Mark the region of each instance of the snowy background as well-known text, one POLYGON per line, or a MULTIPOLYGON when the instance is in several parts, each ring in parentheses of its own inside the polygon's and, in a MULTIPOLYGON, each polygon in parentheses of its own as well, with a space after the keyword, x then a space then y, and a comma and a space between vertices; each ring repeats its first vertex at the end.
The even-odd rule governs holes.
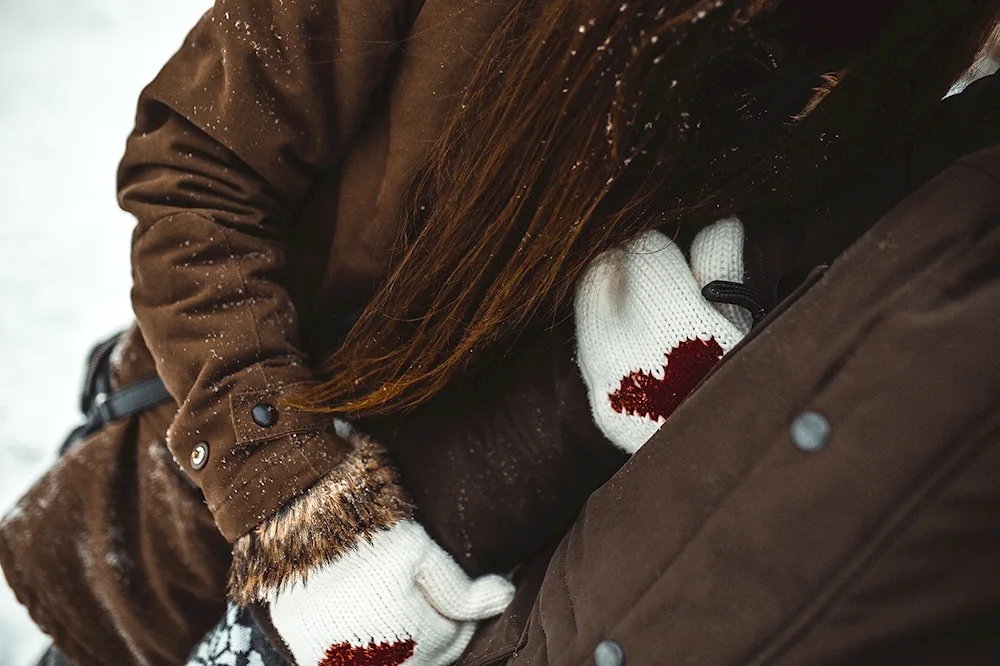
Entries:
MULTIPOLYGON (((129 323, 129 239, 133 220, 116 207, 115 170, 132 124, 137 94, 178 46, 211 0, 0 0, 0 154, 5 162, 0 168, 0 421, 0 513, 4 513, 53 460, 60 440, 78 420, 76 402, 85 354, 94 342, 129 323)), ((0 582, 0 666, 33 666, 48 641, 34 627, 5 584, 0 582)))

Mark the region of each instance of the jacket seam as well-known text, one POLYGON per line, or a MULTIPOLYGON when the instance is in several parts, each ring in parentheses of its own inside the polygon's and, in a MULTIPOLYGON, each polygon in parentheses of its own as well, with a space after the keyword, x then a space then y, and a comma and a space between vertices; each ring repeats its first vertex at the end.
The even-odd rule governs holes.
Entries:
MULTIPOLYGON (((232 486, 229 493, 212 509, 213 513, 222 509, 234 499, 240 492, 253 483, 259 480, 260 476, 255 476, 244 479, 237 484, 232 486)), ((307 455, 302 451, 301 447, 291 447, 291 451, 302 460, 313 474, 318 478, 323 475, 319 474, 307 455)), ((318 433, 308 439, 304 444, 306 444, 319 437, 318 433)))
MULTIPOLYGON (((968 428, 973 434, 969 437, 954 437, 961 444, 934 459, 941 461, 932 464, 904 490, 895 495, 890 507, 898 507, 873 525, 874 535, 865 540, 845 555, 815 587, 816 592, 800 606, 799 610, 765 640, 749 659, 748 663, 760 664, 772 659, 775 654, 791 648, 805 637, 845 592, 862 571, 864 563, 875 559, 891 544, 894 533, 898 532, 911 516, 915 515, 927 497, 954 475, 959 473, 976 455, 1000 423, 1000 416, 996 416, 979 429, 973 425, 968 428), (802 618, 809 614, 808 608, 814 608, 807 620, 802 618), (798 624, 798 629, 790 629, 798 624)), ((838 363, 836 374, 840 374, 854 357, 857 348, 856 344, 852 349, 849 357, 838 363)), ((915 284, 912 280, 893 295, 895 297, 915 289, 915 284)), ((833 379, 829 377, 821 380, 817 391, 825 389, 833 379)), ((864 337, 877 324, 873 320, 867 328, 864 337)), ((928 266, 927 279, 934 281, 934 275, 928 266)), ((884 309, 875 316, 879 321, 885 314, 884 309)), ((965 251, 955 250, 961 255, 965 251)), ((999 180, 990 176, 995 183, 999 180)))
MULTIPOLYGON (((139 239, 156 226, 163 222, 179 217, 192 216, 217 227, 220 231, 230 260, 234 263, 241 290, 244 295, 248 294, 246 279, 242 268, 241 259, 234 255, 229 234, 234 230, 220 223, 212 217, 193 210, 184 210, 170 213, 160 217, 145 225, 138 225, 139 230, 132 242, 133 248, 139 239)), ((256 361, 244 367, 248 369, 256 369, 261 373, 265 385, 271 380, 263 365, 263 348, 259 329, 253 309, 245 298, 241 306, 246 309, 253 330, 256 347, 256 361)), ((193 387, 188 390, 181 403, 187 400, 192 392, 197 389, 193 387)), ((225 376, 230 377, 238 373, 230 372, 225 376)))
POLYGON ((283 432, 270 435, 265 435, 255 438, 242 439, 238 437, 234 438, 233 450, 239 450, 250 446, 266 444, 272 442, 294 435, 299 435, 305 433, 318 436, 328 428, 321 426, 318 427, 314 424, 289 429, 283 432))
POLYGON ((132 246, 134 247, 139 239, 140 239, 149 231, 162 222, 178 217, 189 216, 193 216, 205 221, 213 224, 217 223, 212 218, 202 213, 191 210, 184 210, 182 211, 177 211, 165 214, 145 224, 141 223, 137 224, 137 231, 132 240, 132 246))
POLYGON ((573 634, 579 634, 579 628, 573 602, 573 596, 570 587, 567 574, 569 567, 569 546, 563 551, 563 569, 561 577, 562 582, 567 595, 567 599, 569 607, 573 630, 573 634))
MULTIPOLYGON (((251 367, 258 369, 263 376, 265 386, 270 380, 269 376, 262 363, 263 349, 259 328, 253 308, 249 300, 249 294, 242 266, 242 258, 237 258, 232 251, 232 245, 230 241, 230 233, 233 231, 224 225, 216 225, 221 229, 227 252, 235 265, 236 273, 239 279, 241 292, 244 296, 243 305, 249 317, 254 333, 257 348, 256 359, 251 367)), ((207 218, 212 224, 217 224, 213 219, 207 218)), ((230 410, 230 419, 232 419, 232 414, 230 410)))
MULTIPOLYGON (((733 494, 748 483, 752 471, 758 467, 759 460, 742 473, 740 479, 726 490, 713 510, 710 515, 717 513, 719 509, 733 494)), ((687 551, 690 546, 707 528, 709 522, 707 518, 692 535, 681 545, 673 556, 663 565, 662 570, 665 572, 670 570, 678 559, 687 551)), ((953 453, 944 463, 949 468, 944 471, 939 471, 935 478, 939 478, 952 471, 951 465, 958 465, 956 458, 962 458, 963 454, 971 457, 972 451, 964 449, 953 453)), ((653 588, 657 582, 663 578, 662 574, 659 578, 654 579, 642 594, 637 597, 629 604, 629 608, 634 608, 653 592, 653 588)), ((744 663, 751 664, 765 663, 759 655, 768 647, 757 649, 744 663)), ((619 617, 609 631, 608 635, 614 635, 620 625, 628 619, 630 613, 626 613, 619 617)), ((846 566, 842 564, 832 568, 834 572, 826 580, 836 577, 836 573, 842 570, 846 566)), ((972 438, 975 444, 968 444, 967 447, 974 447, 980 444, 982 438, 972 438)), ((902 493, 901 497, 908 497, 917 491, 912 491, 908 493, 902 493)), ((845 556, 846 561, 852 560, 857 554, 845 556)), ((792 622, 803 613, 797 610, 792 622)), ((991 421, 991 426, 1000 421, 1000 417, 991 421)), ((828 584, 821 584, 818 588, 823 589, 828 584)), ((839 588, 847 587, 846 580, 839 588)), ((870 544, 874 538, 868 540, 865 544, 870 544)), ((829 600, 822 607, 826 608, 829 604, 829 600)), ((891 522, 890 518, 881 523, 891 522)), ((817 611, 815 618, 822 613, 817 611)), ((776 639, 771 638, 767 640, 772 642, 776 639)), ((783 633, 780 628, 777 633, 783 633)), ((987 433, 993 431, 988 429, 987 433)), ((932 481, 929 485, 934 485, 932 481)), ((788 626, 787 622, 784 626, 788 626)))
POLYGON ((831 568, 831 573, 817 588, 817 592, 806 601, 805 607, 813 606, 814 610, 798 609, 789 619, 746 663, 751 664, 763 664, 778 658, 781 653, 792 648, 807 636, 865 570, 864 565, 879 558, 919 512, 929 498, 968 466, 989 442, 989 435, 995 432, 1000 421, 999 416, 992 419, 973 436, 966 439, 967 444, 951 452, 941 464, 914 482, 908 490, 900 494, 891 505, 899 507, 882 520, 875 535, 867 539, 844 557, 840 564, 831 568))
MULTIPOLYGON (((328 414, 307 414, 305 418, 299 418, 290 422, 285 426, 287 429, 282 430, 280 425, 273 434, 269 429, 260 428, 256 435, 252 431, 246 434, 247 428, 238 427, 234 418, 234 450, 255 444, 261 444, 295 434, 308 433, 319 434, 331 428, 332 416, 328 414)), ((309 384, 304 380, 290 382, 281 386, 280 390, 266 388, 245 390, 231 393, 229 404, 231 413, 235 413, 236 409, 233 403, 238 400, 250 403, 261 400, 282 400, 281 396, 309 384), (245 400, 252 395, 251 400, 245 400)), ((287 370, 295 366, 290 362, 268 366, 280 370, 287 370)))

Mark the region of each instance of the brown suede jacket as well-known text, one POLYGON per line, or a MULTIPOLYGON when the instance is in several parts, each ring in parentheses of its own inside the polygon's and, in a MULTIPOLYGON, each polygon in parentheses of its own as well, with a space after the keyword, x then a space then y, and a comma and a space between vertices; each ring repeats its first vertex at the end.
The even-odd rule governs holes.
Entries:
MULTIPOLYGON (((364 303, 383 277, 409 179, 440 132, 475 55, 508 7, 502 0, 342 0, 337 3, 219 0, 143 94, 120 174, 122 205, 136 216, 133 298, 138 322, 122 350, 119 383, 160 373, 177 402, 93 436, 42 480, 0 530, 0 559, 12 586, 43 628, 79 663, 176 663, 220 614, 232 542, 237 544, 239 598, 250 597, 260 584, 248 579, 255 532, 316 483, 349 481, 371 471, 372 509, 352 530, 374 529, 409 510, 393 478, 333 432, 328 418, 281 409, 281 397, 313 378, 309 362, 335 339, 338 321, 364 303), (95 550, 84 556, 52 545, 57 535, 80 535, 95 550), (277 418, 254 419, 257 405, 278 407, 277 418), (72 610, 61 606, 68 593, 79 602, 72 610)), ((523 663, 578 663, 607 634, 636 649, 634 663, 660 663, 654 648, 669 643, 693 662, 738 663, 767 636, 795 635, 796 626, 779 622, 807 602, 790 593, 755 602, 750 589, 728 617, 726 595, 741 582, 723 577, 727 552, 687 552, 688 569, 671 569, 674 555, 699 534, 723 536, 758 524, 732 506, 725 522, 700 528, 752 467, 750 453, 764 455, 793 411, 795 381, 787 379, 775 412, 747 399, 789 353, 805 354, 795 377, 806 395, 823 370, 854 357, 846 337, 826 351, 787 345, 808 334, 803 303, 776 341, 769 326, 721 368, 670 427, 595 496, 550 565, 548 555, 586 501, 624 462, 594 427, 572 355, 571 331, 553 330, 485 381, 470 377, 409 418, 364 424, 386 448, 429 532, 472 573, 519 567, 519 596, 506 614, 483 629, 462 663, 480 664, 506 658, 520 645, 523 663), (680 593, 650 597, 646 607, 638 590, 696 579, 713 560, 718 564, 702 582, 703 604, 680 593), (697 442, 696 427, 721 408, 740 417, 715 420, 708 448, 656 445, 659 440, 697 442), (683 603, 670 612, 671 638, 641 634, 670 599, 683 603), (698 627, 739 628, 704 659, 692 657, 707 644, 698 627), (737 449, 736 424, 761 446, 737 449), (617 585, 622 543, 629 543, 627 573, 617 585), (618 624, 630 608, 635 626, 618 624), (653 482, 669 471, 671 484, 653 482)), ((786 302, 813 267, 833 261, 906 194, 967 152, 997 142, 994 86, 983 85, 943 104, 916 143, 843 185, 797 224, 748 212, 747 273, 770 307, 786 302)), ((828 317, 876 318, 878 307, 854 313, 842 292, 862 293, 864 270, 892 285, 914 273, 855 258, 835 293, 828 317)), ((977 619, 998 598, 987 584, 982 604, 954 609, 977 619)), ((793 527, 774 521, 751 544, 763 548, 771 532, 787 540, 793 527)), ((825 571, 818 565, 795 580, 806 596, 825 571)), ((994 203, 985 184, 975 191, 987 219, 994 203)), ((930 221, 911 206, 904 221, 919 229, 930 221)), ((908 260, 931 251, 916 242, 908 260)), ((806 494, 805 479, 789 492, 806 494)), ((850 518, 837 514, 846 536, 850 518)))
POLYGON ((430 2, 354 0, 332 3, 221 0, 208 12, 140 98, 136 124, 120 169, 120 201, 138 219, 133 242, 134 306, 139 326, 160 374, 181 407, 169 430, 169 448, 203 493, 222 534, 233 542, 346 461, 352 448, 333 434, 328 417, 280 409, 273 424, 261 425, 251 415, 258 403, 278 407, 282 398, 313 378, 303 337, 322 340, 321 329, 366 301, 381 276, 398 231, 402 197, 415 169, 440 130, 472 59, 504 11, 504 3, 434 0, 430 2), (204 462, 192 464, 196 446, 204 462))
MULTIPOLYGON (((223 536, 234 542, 343 463, 352 449, 329 429, 329 417, 281 409, 273 424, 260 425, 251 415, 254 405, 279 405, 282 397, 315 378, 308 364, 337 339, 330 332, 338 321, 367 300, 386 271, 389 250, 399 234, 403 198, 415 170, 439 134, 478 50, 507 10, 504 0, 457 2, 450 0, 346 0, 333 4, 260 0, 220 0, 189 34, 183 46, 140 97, 136 124, 120 168, 120 204, 135 215, 133 302, 142 336, 180 409, 169 428, 169 448, 203 493, 223 536), (196 447, 206 455, 202 467, 191 463, 196 447)), ((825 245, 819 255, 835 256, 825 245)))

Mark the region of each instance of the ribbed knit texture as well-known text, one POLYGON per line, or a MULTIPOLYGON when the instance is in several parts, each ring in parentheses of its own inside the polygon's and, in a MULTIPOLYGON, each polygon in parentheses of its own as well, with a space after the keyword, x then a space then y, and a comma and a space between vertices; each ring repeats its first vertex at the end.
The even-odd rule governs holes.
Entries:
POLYGON ((341 666, 360 664, 371 666, 439 666, 455 662, 471 640, 477 621, 499 614, 510 602, 515 588, 506 579, 491 574, 472 581, 452 558, 434 542, 420 524, 406 519, 374 535, 370 541, 362 540, 331 563, 312 572, 305 583, 297 583, 280 591, 271 600, 271 619, 300 666, 341 666))
MULTIPOLYGON (((744 230, 741 222, 736 216, 721 220, 699 233, 693 241, 691 249, 691 271, 700 288, 715 280, 742 283, 744 278, 744 230)), ((750 312, 734 304, 712 304, 745 335, 751 329, 752 319, 750 312)))
POLYGON ((715 279, 742 282, 743 226, 737 218, 727 218, 701 230, 692 245, 692 259, 690 267, 678 245, 658 231, 648 231, 624 245, 601 254, 588 267, 576 288, 575 309, 578 362, 586 384, 595 421, 605 435, 617 446, 631 454, 640 448, 713 366, 749 331, 749 314, 734 306, 717 307, 703 298, 700 288, 715 279))

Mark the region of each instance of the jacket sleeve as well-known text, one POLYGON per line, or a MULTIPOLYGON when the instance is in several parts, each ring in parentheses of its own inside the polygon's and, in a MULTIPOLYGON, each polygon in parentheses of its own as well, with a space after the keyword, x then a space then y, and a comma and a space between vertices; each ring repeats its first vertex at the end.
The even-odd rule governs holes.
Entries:
POLYGON ((133 304, 141 331, 154 357, 158 372, 181 407, 167 434, 170 451, 201 489, 224 537, 236 541, 305 490, 343 466, 357 453, 349 442, 337 436, 326 416, 293 412, 282 407, 282 398, 313 379, 299 342, 298 315, 283 281, 285 240, 294 213, 317 174, 337 164, 365 116, 371 96, 412 15, 411 0, 219 0, 189 34, 181 48, 140 96, 136 124, 119 171, 119 203, 138 219, 133 238, 133 304))

